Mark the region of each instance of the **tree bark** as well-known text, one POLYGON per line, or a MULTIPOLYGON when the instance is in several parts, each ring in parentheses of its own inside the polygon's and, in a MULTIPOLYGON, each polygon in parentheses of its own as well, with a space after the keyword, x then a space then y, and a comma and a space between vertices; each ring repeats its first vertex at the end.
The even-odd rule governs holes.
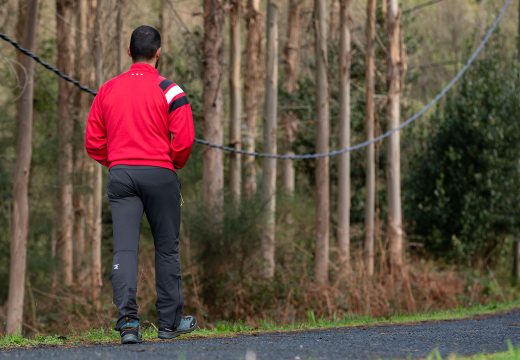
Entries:
MULTIPOLYGON (((27 246, 27 241, 29 230, 29 180, 32 151, 32 131, 34 83, 33 79, 34 69, 34 62, 29 57, 23 56, 18 58, 25 71, 25 85, 19 99, 18 106, 18 125, 16 143, 16 160, 13 179, 13 192, 10 252, 9 287, 7 306, 7 316, 6 333, 10 335, 20 334, 22 330, 25 289, 27 246)), ((20 13, 18 21, 25 21, 23 28, 23 46, 34 52, 36 46, 37 0, 27 0, 26 18, 22 19, 23 12, 20 4, 20 13)))
MULTIPOLYGON (((91 179, 93 188, 92 197, 92 222, 90 225, 91 242, 92 246, 91 261, 92 265, 91 274, 91 282, 92 290, 91 294, 93 303, 99 308, 100 304, 99 300, 102 284, 101 248, 102 232, 102 166, 95 162, 91 162, 92 166, 91 170, 91 179)), ((102 30, 101 26, 102 18, 102 2, 97 2, 96 7, 94 30, 94 40, 95 74, 95 81, 98 88, 103 84, 103 62, 102 39, 102 30)))
MULTIPOLYGON (((222 33, 224 20, 223 0, 204 0, 203 10, 204 14, 203 63, 204 73, 203 77, 204 107, 204 116, 203 133, 204 139, 211 143, 222 144, 224 140, 223 135, 223 109, 222 80, 223 72, 222 67, 223 37, 222 33)), ((203 199, 205 204, 216 216, 221 217, 223 202, 223 187, 224 183, 223 164, 223 156, 222 151, 206 147, 203 151, 203 199)))
MULTIPOLYGON (((263 48, 262 50, 263 17, 260 11, 260 0, 248 0, 247 7, 247 16, 246 23, 247 31, 245 67, 247 70, 245 74, 244 93, 244 104, 246 117, 242 139, 245 150, 249 152, 255 152, 256 131, 260 93, 259 89, 261 85, 263 48)), ((247 156, 243 160, 244 175, 243 184, 243 189, 245 196, 250 197, 254 195, 257 189, 256 170, 256 164, 255 157, 247 156)))
MULTIPOLYGON (((367 5, 366 36, 365 77, 366 104, 365 107, 365 129, 367 141, 374 139, 375 115, 374 99, 375 87, 375 35, 376 13, 376 0, 368 0, 367 5)), ((365 268, 368 275, 372 276, 374 272, 374 233, 376 174, 375 169, 375 144, 367 145, 366 160, 366 183, 365 206, 365 225, 364 256, 365 268)))
MULTIPOLYGON (((517 284, 520 280, 520 239, 516 238, 513 241, 513 266, 512 268, 513 282, 517 284)), ((520 63, 520 4, 519 2, 517 17, 517 62, 520 63)))
POLYGON ((513 279, 515 283, 518 283, 520 278, 520 240, 516 239, 513 244, 514 259, 513 272, 513 279))
MULTIPOLYGON (((70 103, 70 95, 74 92, 71 84, 59 78, 57 115, 58 131, 58 147, 59 151, 58 162, 58 217, 56 226, 58 226, 58 250, 63 284, 70 287, 73 283, 73 248, 72 237, 74 224, 73 193, 72 175, 73 171, 73 124, 71 120, 70 103)), ((73 21, 73 2, 69 0, 57 0, 56 4, 57 44, 57 50, 58 56, 57 67, 67 74, 72 72, 72 41, 70 25, 73 21)))
MULTIPOLYGON (((379 196, 379 188, 385 185, 381 183, 380 170, 380 165, 381 161, 380 157, 382 146, 387 145, 382 142, 376 142, 374 148, 375 179, 374 190, 373 190, 375 199, 374 204, 374 254, 378 253, 379 259, 378 264, 380 273, 387 273, 389 270, 388 266, 387 247, 386 239, 382 240, 381 200, 379 196)), ((379 30, 382 29, 386 31, 386 11, 387 5, 386 0, 381 0, 376 6, 376 37, 379 30)), ((377 114, 382 104, 377 104, 374 99, 374 131, 373 136, 378 137, 383 132, 381 126, 380 120, 377 114)), ((374 256, 374 268, 375 266, 375 254, 374 256)), ((377 81, 377 76, 374 80, 377 81)))
MULTIPOLYGON (((121 74, 123 70, 124 57, 126 53, 124 50, 123 26, 123 22, 125 6, 125 0, 118 0, 116 3, 116 36, 115 40, 116 52, 116 70, 117 74, 121 74)), ((163 29, 161 29, 162 42, 166 43, 165 35, 164 34, 163 29)), ((160 17, 164 16, 162 11, 160 17)), ((166 1, 162 0, 161 5, 166 1)), ((161 47, 163 46, 161 43, 161 47)))
POLYGON ((102 244, 102 182, 102 166, 97 163, 93 164, 92 183, 94 187, 92 195, 92 206, 93 222, 89 227, 91 230, 92 247, 91 251, 91 284, 92 288, 91 297, 92 302, 99 308, 100 306, 100 296, 102 285, 102 256, 101 252, 102 244))
MULTIPOLYGON (((241 62, 240 16, 241 12, 241 0, 234 0, 231 2, 230 17, 230 71, 229 76, 230 98, 230 146, 237 150, 241 150, 241 120, 242 112, 240 76, 241 62)), ((241 155, 234 153, 230 153, 230 166, 229 170, 230 176, 230 190, 234 204, 238 206, 241 194, 241 155)))
MULTIPOLYGON (((159 17, 159 29, 161 36, 161 60, 158 68, 161 74, 166 74, 172 76, 173 74, 173 69, 174 65, 170 61, 166 62, 165 59, 170 59, 173 53, 173 49, 170 48, 171 42, 171 33, 173 33, 172 18, 171 16, 172 12, 173 4, 168 0, 160 0, 159 17)), ((172 60, 175 60, 174 56, 172 60)))
MULTIPOLYGON (((316 74, 316 104, 317 118, 316 153, 324 153, 329 151, 330 126, 329 121, 329 87, 327 75, 327 21, 326 0, 315 0, 315 32, 316 74)), ((320 284, 326 284, 328 280, 329 252, 330 214, 330 194, 329 161, 329 157, 323 157, 316 160, 315 176, 316 180, 316 230, 315 269, 315 280, 320 284)))
MULTIPOLYGON (((86 246, 86 235, 87 197, 84 191, 74 191, 73 197, 74 215, 74 257, 73 261, 75 269, 75 284, 84 284, 85 269, 87 264, 85 256, 86 246)), ((86 0, 78 0, 75 4, 76 27, 75 34, 75 50, 76 56, 74 65, 76 78, 83 84, 87 84, 86 73, 86 69, 87 63, 85 59, 88 47, 87 40, 87 28, 86 17, 87 15, 86 0)), ((76 132, 78 138, 83 138, 85 131, 86 122, 88 115, 87 94, 78 89, 74 89, 74 101, 76 132)), ((74 151, 75 155, 74 163, 75 183, 75 189, 82 189, 86 187, 87 183, 86 169, 89 162, 83 144, 76 142, 74 151)))
MULTIPOLYGON (((403 262, 403 240, 400 179, 400 132, 395 132, 390 136, 388 141, 387 178, 388 200, 388 235, 390 247, 390 263, 392 271, 397 274, 402 270, 403 262)), ((388 108, 387 113, 388 129, 398 128, 400 121, 401 53, 400 40, 400 12, 398 4, 398 0, 388 0, 387 16, 388 48, 388 59, 387 63, 388 71, 388 108)))
POLYGON ((338 14, 340 10, 340 6, 338 6, 341 1, 334 0, 330 0, 328 6, 329 10, 328 27, 328 41, 333 42, 337 41, 336 40, 336 31, 338 20, 338 14))
POLYGON ((517 61, 520 62, 520 3, 518 7, 517 18, 517 57, 517 61))
MULTIPOLYGON (((351 42, 351 10, 352 0, 340 0, 340 92, 340 112, 339 147, 344 148, 349 147, 351 142, 351 133, 350 128, 351 124, 350 91, 351 42)), ((338 163, 338 222, 337 235, 339 248, 341 268, 343 272, 349 272, 351 268, 350 259, 350 218, 351 196, 350 165, 350 153, 348 152, 339 156, 338 163)))
MULTIPOLYGON (((267 39, 266 50, 266 69, 264 119, 264 144, 263 151, 267 153, 277 153, 277 118, 278 96, 278 4, 274 1, 270 0, 267 4, 266 39, 267 39)), ((273 278, 275 270, 275 223, 276 201, 276 159, 263 158, 262 202, 266 207, 266 223, 262 230, 261 239, 264 262, 263 275, 266 278, 273 278)))
MULTIPOLYGON (((285 73, 284 90, 289 95, 293 95, 297 88, 299 64, 301 35, 301 12, 303 4, 303 0, 289 0, 287 41, 284 53, 285 57, 285 73)), ((295 139, 295 134, 297 126, 297 119, 295 114, 289 110, 284 113, 282 119, 283 138, 282 143, 282 153, 293 155, 292 147, 295 139)), ((295 171, 293 161, 289 159, 281 160, 282 181, 284 191, 290 195, 294 193, 295 185, 295 171)))

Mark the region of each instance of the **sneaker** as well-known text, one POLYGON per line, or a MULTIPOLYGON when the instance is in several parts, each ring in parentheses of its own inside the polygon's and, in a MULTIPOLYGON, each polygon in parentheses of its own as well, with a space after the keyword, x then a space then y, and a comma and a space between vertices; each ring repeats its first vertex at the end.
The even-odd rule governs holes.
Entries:
POLYGON ((141 338, 139 322, 138 320, 131 320, 127 319, 127 321, 119 328, 121 339, 121 344, 132 344, 141 343, 141 338))
POLYGON ((163 339, 171 339, 183 334, 189 333, 193 331, 197 328, 197 322, 195 317, 191 316, 184 316, 181 320, 179 326, 175 329, 165 327, 163 328, 159 328, 158 333, 158 338, 163 339))

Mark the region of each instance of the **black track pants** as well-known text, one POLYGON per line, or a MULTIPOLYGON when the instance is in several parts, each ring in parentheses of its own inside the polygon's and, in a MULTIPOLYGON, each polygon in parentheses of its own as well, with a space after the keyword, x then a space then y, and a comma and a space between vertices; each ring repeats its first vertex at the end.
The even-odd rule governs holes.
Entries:
POLYGON ((113 289, 113 300, 119 311, 119 316, 116 326, 117 330, 127 317, 138 320, 138 308, 136 300, 138 265, 138 244, 140 236, 140 225, 143 212, 145 212, 153 234, 155 249, 155 261, 158 323, 159 327, 176 328, 181 320, 183 305, 179 250, 180 206, 180 184, 174 171, 161 167, 116 165, 109 170, 109 181, 107 187, 107 193, 112 209, 114 251, 111 278, 113 289))

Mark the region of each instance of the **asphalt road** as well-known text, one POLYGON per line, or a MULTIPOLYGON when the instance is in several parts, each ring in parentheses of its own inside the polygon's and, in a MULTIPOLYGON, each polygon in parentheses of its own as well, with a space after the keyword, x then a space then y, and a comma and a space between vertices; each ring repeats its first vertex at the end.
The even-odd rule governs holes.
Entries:
POLYGON ((506 341, 510 340, 516 346, 520 346, 520 309, 511 312, 462 320, 427 322, 417 324, 342 328, 314 331, 263 334, 222 338, 176 340, 158 343, 154 342, 135 345, 94 345, 68 348, 52 347, 18 350, 0 351, 0 359, 50 359, 54 360, 71 359, 172 359, 181 360, 202 359, 243 359, 247 360, 268 359, 289 359, 293 360, 314 359, 378 359, 417 358, 424 357, 437 347, 443 357, 451 353, 464 355, 499 352, 507 349, 506 341))

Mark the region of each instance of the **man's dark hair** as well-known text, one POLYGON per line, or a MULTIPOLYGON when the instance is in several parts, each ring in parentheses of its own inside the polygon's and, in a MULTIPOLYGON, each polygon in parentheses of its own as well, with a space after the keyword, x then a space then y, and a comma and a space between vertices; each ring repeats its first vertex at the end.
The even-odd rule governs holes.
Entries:
POLYGON ((133 62, 139 61, 148 60, 152 59, 157 51, 161 46, 161 37, 159 32, 154 28, 150 26, 145 25, 141 25, 135 29, 132 33, 130 43, 130 51, 133 62))

